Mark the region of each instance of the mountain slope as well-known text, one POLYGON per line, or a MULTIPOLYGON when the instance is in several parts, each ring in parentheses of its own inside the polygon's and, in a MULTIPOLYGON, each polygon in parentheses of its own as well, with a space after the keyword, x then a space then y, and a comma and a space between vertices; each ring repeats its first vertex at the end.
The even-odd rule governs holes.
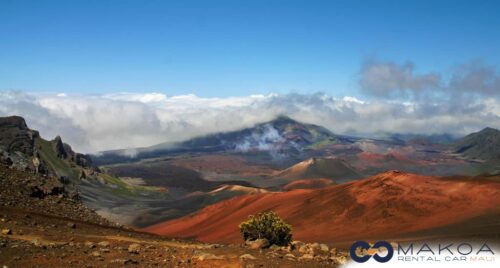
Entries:
POLYGON ((456 152, 473 159, 490 160, 500 160, 500 131, 496 129, 490 128, 486 128, 478 132, 470 134, 456 142, 453 147, 456 152))
POLYGON ((185 198, 170 201, 164 200, 149 201, 150 208, 143 212, 136 211, 136 218, 131 224, 132 226, 139 227, 145 227, 160 222, 181 217, 194 212, 206 206, 237 196, 258 194, 268 192, 262 189, 238 185, 223 185, 218 188, 209 192, 193 192, 184 197, 185 198))
POLYGON ((21 170, 28 170, 34 172, 57 177, 63 182, 68 183, 70 182, 75 183, 79 178, 84 177, 86 173, 91 173, 92 160, 86 155, 75 153, 68 144, 63 143, 60 136, 51 141, 46 140, 40 137, 38 131, 29 129, 24 119, 18 116, 11 116, 9 117, 0 117, 0 162, 17 168, 21 170))
MULTIPOLYGON (((261 252, 236 245, 219 246, 190 241, 180 241, 134 231, 127 228, 118 228, 88 209, 78 200, 54 194, 50 194, 43 197, 30 195, 33 183, 37 184, 41 181, 57 180, 58 179, 15 169, 0 163, 0 209, 1 219, 0 224, 2 232, 0 236, 0 267, 180 267, 241 267, 242 265, 256 267, 335 267, 331 261, 327 261, 328 254, 322 259, 314 259, 298 262, 294 259, 285 258, 283 252, 270 256, 270 249, 261 252), (242 261, 239 256, 251 254, 255 259, 242 261)), ((338 252, 339 256, 347 256, 346 252, 338 252)))
MULTIPOLYGON (((493 180, 481 179, 449 179, 394 172, 384 173, 362 180, 316 190, 298 190, 282 193, 269 193, 238 197, 209 206, 192 215, 148 227, 142 230, 166 236, 195 238, 204 241, 230 242, 235 243, 242 242, 237 225, 250 215, 267 210, 273 210, 293 226, 294 239, 306 241, 338 242, 359 239, 392 238, 401 237, 409 233, 455 224, 481 216, 493 220, 493 228, 483 229, 483 234, 494 235, 499 233, 500 201, 497 197, 500 193, 500 183, 493 180)), ((469 235, 478 224, 467 229, 451 235, 469 235)), ((443 233, 430 233, 437 236, 443 233)), ((477 236, 481 233, 471 233, 477 236)))

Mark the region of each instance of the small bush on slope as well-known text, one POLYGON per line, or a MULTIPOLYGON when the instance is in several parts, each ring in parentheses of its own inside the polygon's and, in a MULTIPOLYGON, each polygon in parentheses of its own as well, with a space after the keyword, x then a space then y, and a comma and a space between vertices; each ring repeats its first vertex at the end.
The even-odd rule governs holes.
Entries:
POLYGON ((273 244, 281 246, 285 246, 289 244, 292 239, 291 226, 283 221, 275 212, 271 211, 265 211, 267 212, 262 212, 256 215, 250 215, 247 220, 243 222, 239 225, 240 231, 245 241, 250 240, 254 240, 264 238, 268 240, 271 245, 273 244))

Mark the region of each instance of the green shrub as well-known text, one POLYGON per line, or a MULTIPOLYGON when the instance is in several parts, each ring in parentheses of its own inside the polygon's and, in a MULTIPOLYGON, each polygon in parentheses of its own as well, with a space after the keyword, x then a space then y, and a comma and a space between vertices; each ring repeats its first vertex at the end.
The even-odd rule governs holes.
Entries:
POLYGON ((292 240, 292 236, 291 232, 292 230, 291 226, 283 221, 275 212, 271 211, 265 211, 267 212, 262 212, 256 215, 250 215, 247 220, 243 222, 239 225, 240 231, 245 241, 250 240, 254 240, 264 238, 268 240, 271 245, 274 244, 280 246, 285 246, 289 244, 292 240))

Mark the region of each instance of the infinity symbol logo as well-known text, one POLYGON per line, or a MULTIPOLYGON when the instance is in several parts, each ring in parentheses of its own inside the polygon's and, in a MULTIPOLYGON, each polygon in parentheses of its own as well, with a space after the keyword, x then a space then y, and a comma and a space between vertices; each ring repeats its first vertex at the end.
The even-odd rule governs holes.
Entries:
POLYGON ((393 256, 394 252, 394 250, 390 243, 386 241, 379 241, 374 244, 371 248, 370 244, 364 241, 357 241, 351 246, 350 251, 350 255, 352 259, 353 260, 359 263, 363 263, 369 260, 372 256, 372 255, 368 254, 370 255, 359 256, 356 254, 357 248, 362 248, 360 249, 368 251, 372 248, 375 249, 384 248, 387 250, 387 254, 383 257, 375 253, 373 256, 374 259, 379 262, 382 263, 388 262, 393 256))

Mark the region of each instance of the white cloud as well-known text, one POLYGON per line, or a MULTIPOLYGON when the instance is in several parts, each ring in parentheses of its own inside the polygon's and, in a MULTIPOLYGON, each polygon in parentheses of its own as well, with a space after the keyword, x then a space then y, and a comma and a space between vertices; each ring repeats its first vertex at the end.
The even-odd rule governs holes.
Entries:
POLYGON ((193 95, 169 96, 157 93, 134 94, 124 93, 88 96, 84 95, 37 95, 11 91, 0 91, 0 116, 19 115, 25 117, 30 127, 39 130, 43 137, 52 138, 59 135, 78 151, 87 152, 123 148, 143 147, 165 142, 179 141, 210 133, 239 129, 270 120, 282 114, 303 122, 322 125, 339 134, 371 135, 390 132, 431 134, 436 133, 447 133, 463 135, 487 126, 500 128, 500 101, 496 98, 486 98, 459 105, 449 102, 432 103, 409 101, 404 102, 379 100, 375 101, 360 100, 349 96, 339 99, 323 94, 254 95, 245 97, 204 98, 193 95))
POLYGON ((165 94, 159 93, 151 93, 141 94, 131 93, 123 92, 125 93, 111 94, 107 94, 102 97, 107 98, 113 100, 132 101, 136 101, 144 103, 149 103, 162 102, 166 100, 167 100, 167 96, 165 94))
POLYGON ((345 96, 341 99, 345 102, 353 102, 359 104, 364 104, 365 102, 358 99, 358 98, 350 96, 345 96))
POLYGON ((372 96, 382 98, 423 100, 445 100, 457 102, 468 102, 471 98, 496 97, 500 97, 500 75, 494 66, 490 66, 479 60, 474 60, 455 66, 450 74, 446 75, 434 72, 417 74, 413 63, 409 61, 401 64, 389 61, 372 60, 366 60, 361 69, 359 83, 363 92, 372 96), (451 79, 444 79, 448 75, 451 79))
POLYGON ((494 66, 490 66, 479 60, 474 60, 456 67, 451 78, 449 88, 454 91, 454 94, 466 94, 472 92, 484 96, 491 96, 500 97, 500 75, 494 66))
POLYGON ((438 73, 415 74, 415 68, 413 63, 408 61, 403 64, 399 64, 392 62, 385 62, 374 60, 372 59, 364 63, 361 70, 360 85, 365 92, 378 97, 400 97, 417 96, 427 90, 433 90, 440 87, 441 77, 438 73))

